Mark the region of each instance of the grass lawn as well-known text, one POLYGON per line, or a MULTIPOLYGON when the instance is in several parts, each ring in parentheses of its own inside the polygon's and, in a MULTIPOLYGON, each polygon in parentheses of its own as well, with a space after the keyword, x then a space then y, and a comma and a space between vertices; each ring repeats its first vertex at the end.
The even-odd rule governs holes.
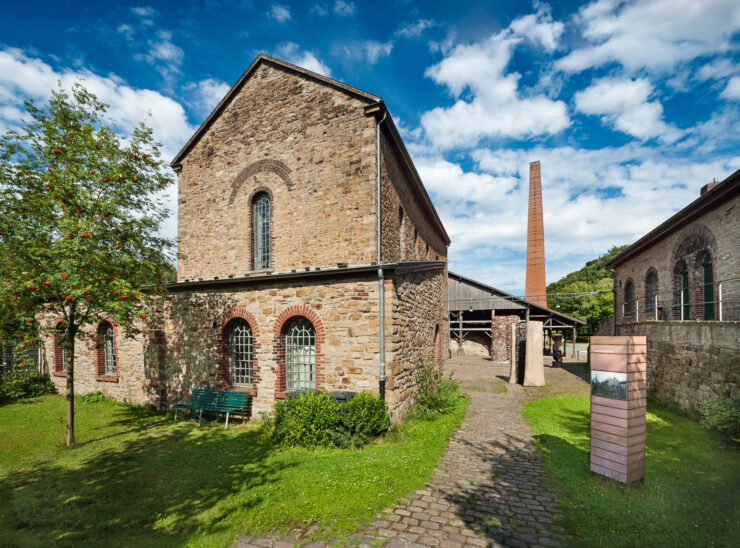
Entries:
POLYGON ((533 401, 525 405, 523 412, 544 458, 555 485, 563 490, 560 500, 567 514, 565 526, 575 532, 587 546, 697 546, 737 546, 740 539, 740 451, 736 444, 665 408, 649 405, 647 416, 647 457, 645 482, 626 486, 591 474, 589 470, 589 396, 559 396, 533 401))
POLYGON ((429 476, 452 431, 461 423, 467 400, 462 399, 455 412, 430 422, 408 422, 382 441, 359 450, 281 450, 261 440, 255 427, 238 427, 223 431, 223 423, 197 429, 197 422, 185 420, 173 426, 171 417, 108 401, 90 404, 77 400, 77 446, 72 449, 62 448, 64 397, 50 396, 0 407, 0 546, 96 545, 107 546, 229 545, 237 536, 269 531, 284 532, 311 524, 331 529, 334 534, 350 534, 374 518, 375 513, 420 487, 429 476))

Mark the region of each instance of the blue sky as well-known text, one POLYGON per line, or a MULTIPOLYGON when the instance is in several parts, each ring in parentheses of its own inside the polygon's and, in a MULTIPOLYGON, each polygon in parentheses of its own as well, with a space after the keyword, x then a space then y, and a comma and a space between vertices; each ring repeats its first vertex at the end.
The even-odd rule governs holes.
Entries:
MULTIPOLYGON (((21 121, 23 98, 44 99, 60 79, 66 86, 78 78, 110 105, 110 114, 124 132, 142 118, 152 127, 172 157, 260 51, 330 76, 385 98, 451 238, 450 269, 518 294, 524 290, 528 162, 541 160, 545 225, 547 280, 554 281, 614 245, 632 242, 697 197, 701 186, 740 169, 740 2, 721 0, 666 0, 571 2, 368 2, 340 0, 311 2, 231 1, 206 0, 201 2, 137 2, 133 3, 17 2, 6 4, 0 23, 0 132, 21 121)), ((174 238, 174 216, 164 228, 174 238)), ((176 208, 173 188, 168 203, 176 208)))

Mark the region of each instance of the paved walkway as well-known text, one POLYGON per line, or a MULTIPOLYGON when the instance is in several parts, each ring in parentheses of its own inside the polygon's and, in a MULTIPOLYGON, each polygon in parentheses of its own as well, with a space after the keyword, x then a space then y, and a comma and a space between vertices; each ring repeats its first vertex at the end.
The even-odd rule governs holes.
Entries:
MULTIPOLYGON (((527 399, 521 386, 508 386, 506 394, 494 393, 492 382, 478 383, 471 382, 483 372, 491 379, 492 365, 483 366, 479 364, 452 363, 463 388, 472 398, 464 424, 453 435, 447 448, 426 488, 408 496, 395 507, 386 509, 364 533, 352 536, 353 544, 391 547, 440 546, 450 548, 497 546, 557 546, 566 542, 566 530, 552 521, 563 513, 557 504, 557 492, 547 481, 539 453, 530 440, 530 429, 520 416, 521 406, 527 399)), ((239 546, 286 547, 301 543, 300 538, 309 536, 297 532, 297 537, 243 539, 239 546)), ((329 544, 307 544, 312 547, 333 545, 329 544)), ((561 369, 556 375, 571 375, 561 369)))

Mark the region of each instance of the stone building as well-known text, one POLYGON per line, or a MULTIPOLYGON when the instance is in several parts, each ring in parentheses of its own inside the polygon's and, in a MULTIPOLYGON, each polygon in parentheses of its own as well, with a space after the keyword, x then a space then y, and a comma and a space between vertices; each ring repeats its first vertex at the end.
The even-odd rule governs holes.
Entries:
MULTIPOLYGON (((396 419, 406 410, 413 387, 415 366, 422 355, 442 363, 442 349, 448 348, 447 283, 447 235, 382 99, 360 90, 265 55, 259 55, 171 162, 178 177, 178 280, 170 285, 170 297, 160 310, 154 311, 141 336, 127 338, 112 324, 101 325, 94 336, 80 343, 75 376, 80 392, 100 390, 122 400, 168 404, 184 399, 194 386, 214 386, 251 392, 254 411, 266 410, 293 389, 382 391, 396 419)), ((45 350, 56 379, 63 381, 60 347, 45 350)))
POLYGON ((700 197, 605 264, 615 272, 615 330, 617 335, 646 335, 648 344, 647 382, 649 391, 659 399, 690 410, 701 402, 714 397, 740 397, 740 236, 740 170, 721 182, 709 184, 702 188, 700 197))

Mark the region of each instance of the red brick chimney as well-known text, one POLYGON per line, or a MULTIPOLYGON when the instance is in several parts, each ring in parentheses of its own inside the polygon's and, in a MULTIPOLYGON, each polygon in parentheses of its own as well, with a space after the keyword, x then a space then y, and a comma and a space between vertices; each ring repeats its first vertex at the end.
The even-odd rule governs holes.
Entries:
POLYGON ((542 306, 547 306, 545 268, 544 235, 542 203, 540 161, 530 163, 529 205, 528 216, 526 273, 525 299, 542 306))
POLYGON ((704 195, 707 192, 713 189, 718 183, 715 178, 712 182, 707 184, 702 187, 700 191, 700 195, 704 195))

